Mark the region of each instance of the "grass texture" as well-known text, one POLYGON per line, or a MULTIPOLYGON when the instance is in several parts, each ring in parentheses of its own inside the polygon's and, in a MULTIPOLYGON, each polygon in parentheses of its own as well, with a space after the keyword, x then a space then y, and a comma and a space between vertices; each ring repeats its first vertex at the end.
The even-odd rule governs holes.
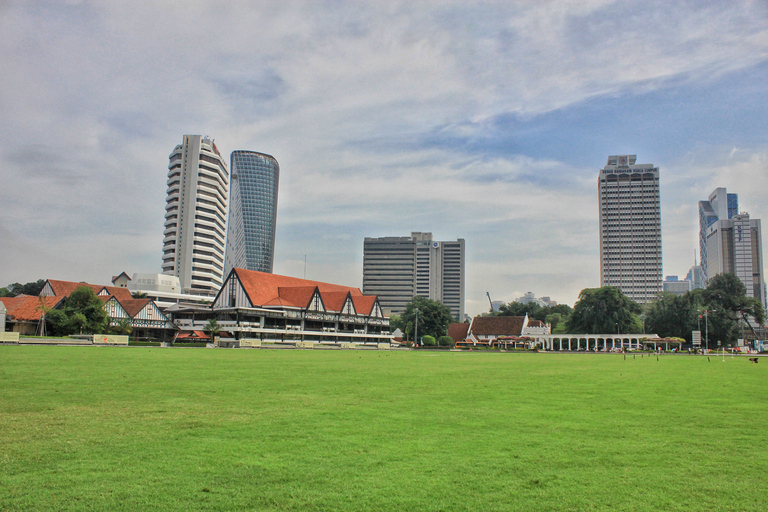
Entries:
POLYGON ((537 510, 716 511, 768 509, 768 452, 765 435, 768 422, 768 364, 751 364, 744 358, 673 355, 635 357, 622 355, 388 351, 255 350, 83 347, 4 346, 0 347, 0 510, 154 510, 533 511, 537 510))

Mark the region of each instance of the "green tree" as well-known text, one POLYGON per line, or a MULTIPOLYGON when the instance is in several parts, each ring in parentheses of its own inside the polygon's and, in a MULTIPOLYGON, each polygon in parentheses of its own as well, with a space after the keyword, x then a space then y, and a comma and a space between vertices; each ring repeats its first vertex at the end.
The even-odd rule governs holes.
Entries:
POLYGON ((423 345, 426 346, 431 347, 436 346, 437 343, 435 337, 428 335, 424 335, 422 338, 423 345))
POLYGON ((416 330, 418 330, 418 337, 429 335, 437 338, 447 334, 448 325, 453 321, 450 311, 447 306, 440 302, 417 296, 416 295, 407 305, 401 316, 401 320, 406 328, 402 330, 416 336, 416 330), (418 315, 418 329, 416 329, 416 319, 418 315))
POLYGON ((502 304, 499 311, 495 316, 524 316, 527 314, 529 318, 536 318, 543 308, 538 304, 534 302, 525 303, 515 302, 511 302, 506 304, 502 304))
POLYGON ((42 279, 33 282, 29 282, 25 284, 18 283, 14 283, 0 289, 0 297, 11 297, 21 295, 37 296, 44 286, 46 281, 42 279))
POLYGON ((67 298, 62 309, 58 310, 51 310, 47 315, 56 334, 62 335, 104 332, 108 324, 108 316, 104 308, 104 304, 89 286, 81 286, 74 291, 67 298))
POLYGON ((390 320, 390 332, 394 332, 398 327, 402 332, 406 332, 405 330, 405 326, 400 315, 391 314, 389 318, 390 320))
POLYGON ((669 293, 661 293, 657 300, 646 305, 645 312, 645 332, 654 333, 662 337, 677 337, 691 341, 692 331, 698 329, 698 317, 703 305, 702 290, 695 290, 681 295, 677 295, 669 293))
POLYGON ((208 333, 212 340, 220 331, 220 326, 215 318, 211 318, 208 322, 204 328, 204 332, 208 333))
POLYGON ((440 336, 437 340, 438 345, 442 347, 443 346, 453 346, 454 342, 452 338, 449 336, 440 336))
POLYGON ((746 288, 739 278, 730 273, 723 273, 716 276, 710 280, 708 285, 702 294, 704 305, 706 310, 710 344, 710 348, 713 348, 713 342, 721 341, 726 346, 734 344, 738 336, 738 322, 743 314, 753 316, 757 323, 761 325, 765 322, 765 309, 760 301, 746 296, 746 288))
POLYGON ((605 286, 600 288, 582 290, 567 323, 567 329, 569 333, 614 333, 618 332, 625 333, 639 333, 642 329, 642 324, 638 316, 641 311, 640 305, 623 295, 617 287, 605 286))
POLYGON ((550 325, 552 333, 554 332, 558 325, 563 322, 563 316, 559 313, 551 313, 545 317, 544 322, 550 325))

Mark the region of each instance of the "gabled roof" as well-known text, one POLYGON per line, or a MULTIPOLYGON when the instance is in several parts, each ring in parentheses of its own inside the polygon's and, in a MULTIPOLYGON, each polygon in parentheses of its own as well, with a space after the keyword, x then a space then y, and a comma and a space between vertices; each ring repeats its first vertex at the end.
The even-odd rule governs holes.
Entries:
POLYGON ((41 301, 45 300, 47 308, 52 309, 60 304, 64 297, 48 296, 43 299, 37 296, 22 295, 15 297, 4 297, 0 298, 0 302, 4 304, 8 315, 17 321, 39 321, 42 315, 41 301))
POLYGON ((99 296, 105 289, 109 295, 114 295, 119 301, 132 299, 130 291, 126 288, 110 286, 96 285, 85 283, 74 282, 54 280, 49 279, 47 282, 50 286, 55 296, 62 296, 67 297, 78 288, 84 286, 90 287, 99 296))
POLYGON ((129 277, 125 271, 124 271, 119 274, 120 275, 114 276, 113 276, 111 281, 114 285, 114 282, 122 276, 125 276, 129 281, 132 280, 130 276, 129 277))
POLYGON ((244 290, 254 307, 269 305, 289 305, 299 307, 307 307, 316 287, 324 298, 324 292, 348 292, 353 296, 362 296, 362 292, 357 288, 303 279, 236 268, 232 271, 237 274, 239 280, 244 290), (304 304, 298 305, 307 295, 307 289, 311 290, 304 304), (291 287, 295 290, 287 290, 291 287))
POLYGON ((466 323, 451 323, 448 327, 447 335, 452 338, 454 342, 462 341, 466 339, 470 324, 466 323))
POLYGON ((500 336, 507 335, 520 336, 525 325, 525 321, 526 317, 522 316, 494 316, 492 317, 475 317, 472 322, 470 332, 475 335, 492 336, 500 336))
POLYGON ((151 302, 151 299, 146 298, 142 299, 118 300, 128 315, 133 318, 145 308, 147 304, 151 302))
POLYGON ((541 320, 533 319, 529 319, 527 327, 545 327, 545 325, 541 320))
POLYGON ((340 312, 347 300, 350 295, 348 291, 344 292, 327 292, 321 293, 321 297, 325 306, 326 310, 336 312, 340 312))
POLYGON ((370 295, 362 295, 358 296, 352 296, 352 300, 356 310, 357 314, 364 315, 370 315, 376 302, 377 297, 370 295))

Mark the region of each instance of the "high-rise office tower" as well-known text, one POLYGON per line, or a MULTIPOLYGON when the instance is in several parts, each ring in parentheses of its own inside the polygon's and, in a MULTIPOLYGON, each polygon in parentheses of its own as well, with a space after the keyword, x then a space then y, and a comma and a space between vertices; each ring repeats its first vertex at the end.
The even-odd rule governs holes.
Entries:
POLYGON ((279 177, 279 165, 275 158, 269 155, 251 151, 240 150, 231 152, 230 167, 232 180, 224 275, 228 275, 232 268, 239 268, 268 273, 273 271, 279 177))
POLYGON ((212 139, 198 135, 184 135, 182 144, 176 146, 169 157, 162 270, 164 274, 179 277, 182 292, 203 295, 215 295, 223 283, 223 272, 229 176, 226 164, 212 139))
POLYGON ((412 232, 410 237, 400 237, 364 238, 363 293, 377 295, 382 309, 388 314, 399 314, 403 312, 407 303, 415 296, 419 296, 442 302, 450 309, 452 315, 456 321, 463 321, 465 288, 464 280, 465 258, 465 247, 464 238, 453 241, 433 241, 431 233, 412 232))
POLYGON ((733 217, 739 213, 738 206, 738 194, 729 194, 726 189, 721 187, 714 190, 710 195, 707 201, 699 201, 699 220, 700 226, 699 237, 701 266, 705 284, 709 278, 708 265, 707 232, 709 227, 719 220, 733 219, 733 217))
POLYGON ((659 169, 651 164, 636 164, 636 155, 608 156, 607 165, 599 171, 598 188, 600 211, 599 223, 600 233, 600 262, 601 286, 615 286, 631 299, 642 304, 655 300, 662 287, 662 253, 659 178, 659 169))
POLYGON ((747 297, 757 298, 764 306, 768 305, 763 265, 761 219, 751 219, 747 212, 738 213, 736 194, 726 194, 725 188, 717 188, 708 200, 699 202, 701 227, 703 230, 702 265, 704 261, 704 253, 707 257, 707 281, 722 273, 733 273, 745 284, 747 297), (727 211, 718 204, 717 199, 727 197, 728 206, 727 211), (734 213, 731 204, 737 209, 734 213))

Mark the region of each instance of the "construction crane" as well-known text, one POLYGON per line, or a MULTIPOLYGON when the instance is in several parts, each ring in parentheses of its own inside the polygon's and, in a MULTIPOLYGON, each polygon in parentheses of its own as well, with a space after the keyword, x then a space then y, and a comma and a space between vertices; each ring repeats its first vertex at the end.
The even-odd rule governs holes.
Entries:
POLYGON ((486 292, 486 294, 488 298, 490 305, 490 312, 493 313, 494 311, 493 303, 490 296, 489 292, 486 292))

